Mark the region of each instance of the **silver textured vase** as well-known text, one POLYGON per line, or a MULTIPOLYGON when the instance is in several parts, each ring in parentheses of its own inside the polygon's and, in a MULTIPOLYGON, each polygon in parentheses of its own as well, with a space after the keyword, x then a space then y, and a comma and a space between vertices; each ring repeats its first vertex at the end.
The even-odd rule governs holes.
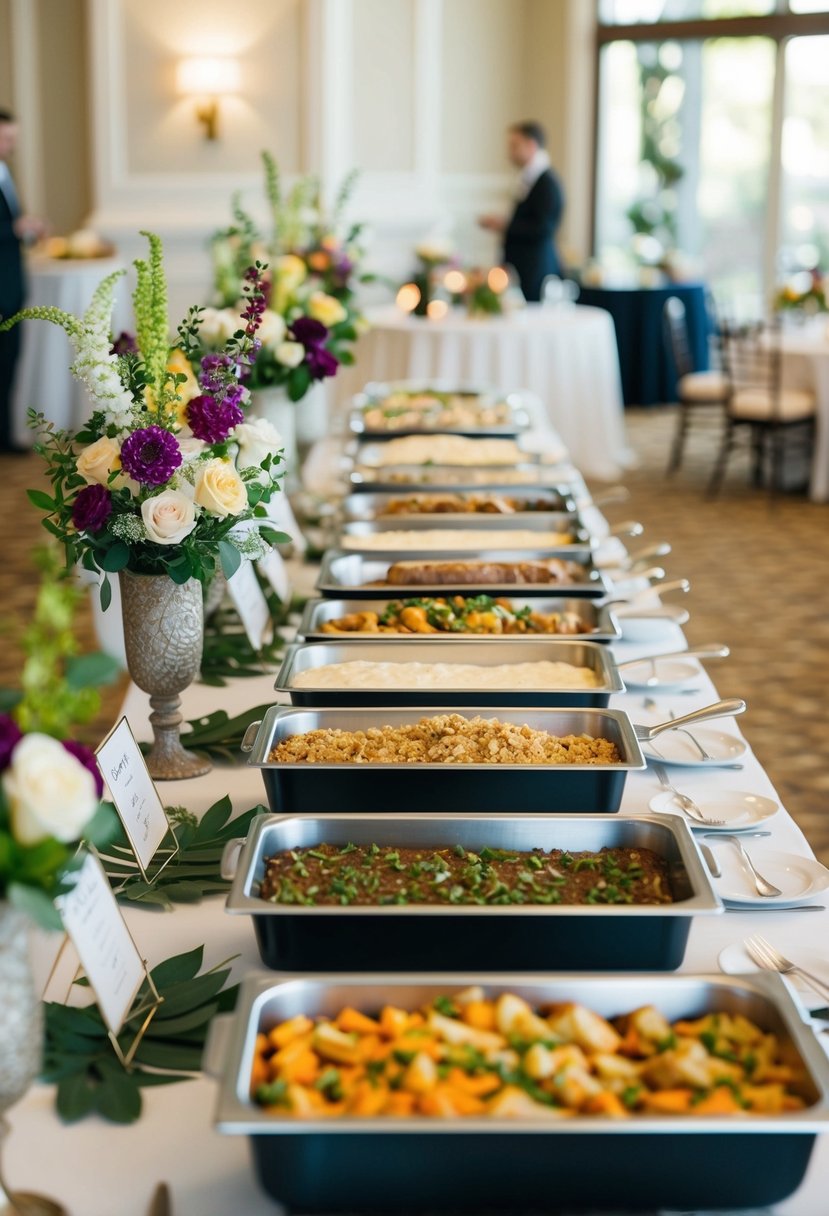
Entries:
POLYGON ((154 734, 154 744, 146 759, 152 778, 167 780, 197 777, 210 771, 211 763, 183 748, 180 739, 180 694, 198 674, 202 656, 204 621, 202 584, 194 578, 178 585, 165 575, 139 575, 126 570, 119 572, 126 653, 130 675, 137 686, 150 695, 151 714, 150 719, 154 734))
MULTIPOLYGON (((8 1129, 3 1118, 4 1113, 26 1093, 39 1072, 43 1037, 43 1007, 37 996, 30 966, 28 932, 29 922, 23 914, 6 902, 0 900, 0 1145, 8 1129)), ((5 1186, 0 1168, 0 1216, 49 1216, 64 1210, 52 1201, 28 1192, 10 1192, 5 1186)))

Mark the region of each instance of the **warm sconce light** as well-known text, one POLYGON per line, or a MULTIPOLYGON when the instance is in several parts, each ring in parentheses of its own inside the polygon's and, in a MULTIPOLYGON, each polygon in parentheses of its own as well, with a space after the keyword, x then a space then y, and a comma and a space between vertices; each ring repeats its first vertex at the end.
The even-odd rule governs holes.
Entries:
POLYGON ((432 320, 442 320, 448 313, 449 307, 447 302, 442 299, 431 299, 427 306, 427 316, 432 320))
POLYGON ((396 301, 398 308, 405 313, 411 313, 416 309, 421 299, 421 292, 415 283, 406 283, 397 291, 396 301))
POLYGON ((487 276, 487 283, 491 290, 496 294, 500 294, 506 290, 510 284, 509 275, 503 267, 497 266, 490 269, 487 276))
POLYGON ((451 295, 460 295, 465 291, 467 283, 465 274, 461 271, 457 269, 452 269, 446 272, 443 282, 446 289, 451 295))
POLYGON ((235 93, 239 90, 241 79, 240 67, 237 61, 229 58, 199 58, 182 59, 177 66, 177 87, 180 94, 199 98, 196 110, 197 119, 203 126, 206 140, 215 140, 218 135, 218 102, 220 97, 235 93))

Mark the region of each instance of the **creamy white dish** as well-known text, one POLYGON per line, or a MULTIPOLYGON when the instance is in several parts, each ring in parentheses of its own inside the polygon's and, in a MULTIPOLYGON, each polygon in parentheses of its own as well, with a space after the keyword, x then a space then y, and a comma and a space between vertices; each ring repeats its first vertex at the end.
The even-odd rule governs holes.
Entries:
POLYGON ((486 465, 509 465, 520 461, 525 457, 515 440, 497 438, 475 439, 454 435, 439 435, 430 436, 415 435, 397 438, 378 444, 368 452, 360 454, 361 462, 369 467, 382 467, 399 464, 442 464, 475 466, 486 465))
POLYGON ((558 661, 542 660, 530 662, 483 665, 443 662, 435 663, 353 660, 324 665, 295 674, 290 682, 292 687, 313 689, 338 688, 388 689, 403 688, 434 689, 576 689, 601 687, 601 679, 592 669, 558 661))
POLYGON ((526 548, 540 550, 571 544, 573 539, 571 533, 552 531, 535 531, 528 529, 487 530, 483 529, 449 529, 391 530, 357 536, 349 535, 343 537, 342 544, 343 549, 376 550, 412 550, 477 551, 499 549, 510 550, 526 548))

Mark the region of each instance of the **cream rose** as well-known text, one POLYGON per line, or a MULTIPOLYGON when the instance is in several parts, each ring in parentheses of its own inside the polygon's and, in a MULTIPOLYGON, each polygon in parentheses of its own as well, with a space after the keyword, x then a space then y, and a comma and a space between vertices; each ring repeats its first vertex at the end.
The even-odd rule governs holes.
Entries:
POLYGON ((261 318, 257 336, 262 343, 268 347, 275 348, 283 341, 286 330, 286 324, 284 318, 272 309, 266 309, 263 313, 261 318))
POLYGON ((292 341, 286 341, 281 343, 276 347, 275 354, 277 361, 285 366, 292 368, 297 367, 303 360, 305 352, 303 345, 300 343, 292 341))
POLYGON ((308 300, 307 309, 309 315, 329 328, 345 320, 348 312, 339 300, 323 292, 316 292, 311 294, 308 300))
POLYGON ((268 455, 274 455, 284 447, 284 442, 278 430, 268 419, 260 417, 249 417, 246 421, 237 425, 231 436, 239 443, 239 451, 236 461, 237 468, 241 470, 260 465, 268 455))
POLYGON ((201 466, 195 486, 195 502, 211 514, 224 518, 229 515, 241 514, 247 507, 248 503, 246 489, 235 467, 229 462, 220 458, 215 458, 201 466))
POLYGON ((98 801, 96 786, 92 773, 64 748, 59 741, 40 733, 30 733, 17 743, 10 765, 3 776, 3 784, 10 811, 12 834, 21 845, 31 846, 50 836, 62 842, 70 842, 78 839, 97 809, 98 801))
POLYGON ((141 508, 142 518, 149 540, 155 543, 165 545, 181 543, 196 527, 195 509, 193 500, 179 490, 169 489, 143 501, 141 508))
POLYGON ((88 484, 99 484, 107 486, 110 474, 121 467, 120 447, 114 439, 103 436, 82 450, 77 459, 76 466, 78 472, 88 484))

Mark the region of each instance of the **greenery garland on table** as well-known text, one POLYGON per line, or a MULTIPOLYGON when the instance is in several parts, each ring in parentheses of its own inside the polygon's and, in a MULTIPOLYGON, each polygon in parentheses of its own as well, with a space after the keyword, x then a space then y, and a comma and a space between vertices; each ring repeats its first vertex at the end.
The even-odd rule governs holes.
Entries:
POLYGON ((268 808, 260 804, 233 819, 231 799, 226 795, 209 808, 200 821, 183 807, 167 807, 166 811, 179 851, 168 860, 164 843, 149 867, 145 880, 141 875, 123 829, 101 858, 108 878, 121 902, 138 903, 172 911, 174 904, 199 902, 203 897, 227 892, 232 884, 220 875, 221 858, 227 842, 237 837, 246 837, 254 817, 267 812, 268 808))
MULTIPOLYGON (((201 974, 204 946, 163 961, 151 971, 152 979, 163 1001, 150 1022, 128 1069, 119 1060, 97 1006, 74 1007, 48 1001, 45 1006, 44 1056, 41 1080, 57 1085, 56 1108, 64 1122, 75 1122, 94 1112, 113 1123, 128 1124, 138 1120, 142 1109, 142 1088, 191 1080, 199 1073, 209 1024, 216 1013, 233 1011, 239 986, 224 987, 230 974, 229 959, 201 974)), ((146 980, 136 997, 133 1014, 126 1023, 118 1042, 126 1053, 147 1013, 141 1011, 150 994, 146 980)))
POLYGON ((249 726, 262 719, 272 702, 254 707, 232 718, 222 709, 186 722, 190 729, 182 734, 183 746, 206 755, 215 761, 223 761, 230 764, 241 764, 244 759, 240 745, 249 726))

